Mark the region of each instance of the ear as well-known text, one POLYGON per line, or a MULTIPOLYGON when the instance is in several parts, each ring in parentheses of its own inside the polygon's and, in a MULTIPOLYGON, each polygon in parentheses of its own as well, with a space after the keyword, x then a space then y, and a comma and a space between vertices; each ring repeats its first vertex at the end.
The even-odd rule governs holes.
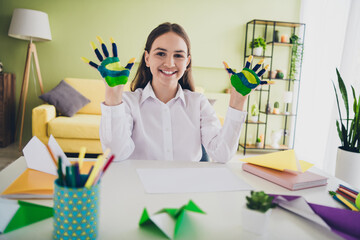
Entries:
POLYGON ((149 58, 150 55, 149 54, 147 50, 145 50, 144 55, 144 59, 147 67, 150 67, 149 58))
POLYGON ((191 61, 191 55, 189 55, 187 59, 186 67, 188 67, 191 61))

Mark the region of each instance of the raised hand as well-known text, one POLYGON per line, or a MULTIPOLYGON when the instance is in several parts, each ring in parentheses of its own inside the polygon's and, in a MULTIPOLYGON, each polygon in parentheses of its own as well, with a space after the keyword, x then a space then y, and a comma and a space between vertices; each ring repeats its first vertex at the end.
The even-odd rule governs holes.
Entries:
POLYGON ((259 84, 263 85, 264 84, 272 84, 275 82, 271 81, 264 81, 260 80, 260 78, 266 71, 269 66, 269 65, 266 66, 257 73, 256 72, 261 66, 264 60, 263 59, 258 62, 254 67, 253 69, 250 69, 250 67, 253 57, 251 56, 250 55, 242 71, 238 73, 235 73, 228 65, 225 61, 223 63, 227 71, 231 76, 231 82, 232 86, 236 89, 237 92, 244 96, 250 93, 252 89, 256 88, 259 84))
POLYGON ((84 62, 97 69, 110 87, 113 87, 119 85, 124 85, 127 83, 129 75, 130 75, 130 71, 135 62, 135 58, 132 58, 125 67, 121 66, 118 56, 116 43, 115 43, 113 38, 110 38, 112 46, 113 57, 109 57, 109 53, 106 46, 101 38, 102 37, 97 36, 98 41, 100 42, 104 57, 103 57, 93 41, 91 45, 97 57, 101 64, 99 65, 83 57, 81 58, 84 62))

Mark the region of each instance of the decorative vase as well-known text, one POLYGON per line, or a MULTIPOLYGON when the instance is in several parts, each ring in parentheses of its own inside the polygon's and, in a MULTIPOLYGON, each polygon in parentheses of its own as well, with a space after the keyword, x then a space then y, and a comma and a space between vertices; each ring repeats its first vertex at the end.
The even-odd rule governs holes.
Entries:
POLYGON ((269 71, 269 78, 274 79, 276 78, 277 72, 276 70, 271 70, 273 71, 269 71))
POLYGON ((360 187, 360 176, 359 172, 360 166, 360 153, 351 152, 346 150, 344 150, 339 147, 337 151, 336 167, 335 176, 345 181, 355 187, 360 187))
POLYGON ((256 56, 262 56, 263 50, 263 48, 261 47, 255 47, 257 48, 253 48, 253 55, 256 56))
POLYGON ((255 116, 251 116, 251 121, 254 122, 258 122, 258 120, 259 116, 257 115, 255 116))
POLYGON ((280 147, 279 142, 281 138, 281 130, 277 131, 273 131, 271 135, 271 147, 274 148, 278 148, 280 147))
POLYGON ((261 235, 267 232, 268 225, 271 213, 272 213, 272 209, 267 210, 265 213, 260 212, 260 211, 248 209, 246 206, 242 209, 241 215, 242 219, 242 227, 246 230, 256 234, 261 235))
POLYGON ((278 30, 276 30, 275 33, 273 41, 275 42, 279 42, 280 40, 280 34, 278 30))

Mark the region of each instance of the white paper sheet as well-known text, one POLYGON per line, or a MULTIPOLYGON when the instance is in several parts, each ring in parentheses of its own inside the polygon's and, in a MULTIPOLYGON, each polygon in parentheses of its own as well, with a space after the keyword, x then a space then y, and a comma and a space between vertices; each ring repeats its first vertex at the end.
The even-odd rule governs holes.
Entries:
POLYGON ((20 207, 18 203, 18 201, 13 200, 9 200, 0 198, 0 233, 4 232, 4 231, 11 220, 19 208, 20 207))
POLYGON ((64 173, 65 171, 65 166, 70 166, 71 164, 67 157, 53 136, 52 134, 49 139, 48 144, 49 148, 52 150, 53 154, 57 160, 59 156, 62 158, 63 168, 64 173))
POLYGON ((137 169, 137 172, 144 187, 147 193, 177 193, 200 192, 238 191, 247 190, 252 190, 253 188, 235 175, 228 169, 224 167, 217 168, 179 168, 157 169, 137 169))
POLYGON ((311 221, 320 225, 329 230, 331 230, 330 228, 323 219, 318 216, 311 208, 303 197, 298 198, 294 200, 290 201, 287 200, 282 197, 278 197, 275 201, 281 207, 285 209, 301 216, 311 221))
POLYGON ((36 136, 34 136, 23 149, 23 152, 27 165, 28 168, 48 173, 57 176, 57 169, 54 163, 51 158, 51 156, 46 147, 36 136))

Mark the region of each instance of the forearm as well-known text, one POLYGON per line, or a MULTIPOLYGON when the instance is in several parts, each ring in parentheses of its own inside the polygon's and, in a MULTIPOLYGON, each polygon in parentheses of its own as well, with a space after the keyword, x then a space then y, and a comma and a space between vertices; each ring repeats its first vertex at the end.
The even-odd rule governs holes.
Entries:
POLYGON ((238 147, 241 129, 246 117, 246 113, 241 111, 237 111, 237 109, 229 108, 226 116, 225 121, 223 126, 217 134, 207 145, 207 150, 211 158, 216 162, 226 163, 228 161, 234 156, 238 147))
POLYGON ((122 103, 122 96, 124 88, 124 85, 120 85, 113 87, 111 87, 106 84, 105 85, 105 105, 109 106, 113 106, 118 105, 122 103))
POLYGON ((101 106, 102 113, 100 125, 100 139, 103 149, 104 150, 110 148, 111 152, 115 155, 115 161, 119 161, 127 159, 131 154, 134 150, 135 146, 133 141, 131 137, 132 135, 132 119, 130 114, 126 114, 125 109, 125 103, 118 106, 114 106, 110 107, 103 104, 101 106))
POLYGON ((244 111, 245 105, 246 100, 248 95, 244 96, 240 94, 236 91, 234 87, 231 87, 230 95, 230 99, 229 106, 237 110, 244 111))

